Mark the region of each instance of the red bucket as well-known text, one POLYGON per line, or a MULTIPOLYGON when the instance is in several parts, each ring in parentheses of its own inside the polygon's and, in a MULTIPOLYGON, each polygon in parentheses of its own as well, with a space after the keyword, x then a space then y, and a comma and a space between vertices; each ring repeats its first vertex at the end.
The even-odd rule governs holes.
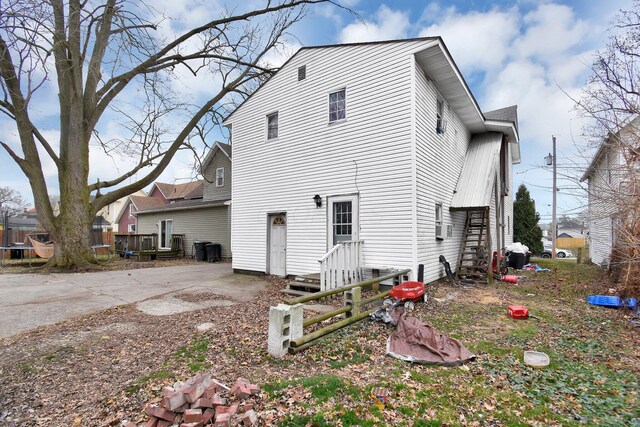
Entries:
POLYGON ((420 300, 423 296, 425 292, 425 284, 421 282, 413 281, 406 281, 392 288, 389 294, 391 297, 402 300, 409 300, 416 301, 420 300))

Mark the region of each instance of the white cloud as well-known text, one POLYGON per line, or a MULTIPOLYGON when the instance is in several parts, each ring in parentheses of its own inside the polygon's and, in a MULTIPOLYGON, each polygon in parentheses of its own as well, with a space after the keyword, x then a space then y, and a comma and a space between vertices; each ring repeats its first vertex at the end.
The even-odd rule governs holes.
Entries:
POLYGON ((586 21, 577 19, 572 9, 567 5, 552 4, 542 4, 522 18, 522 22, 526 30, 524 34, 514 42, 513 49, 514 56, 523 57, 534 57, 538 60, 545 63, 553 62, 566 55, 568 51, 578 46, 587 36, 589 32, 589 26, 586 21))
MULTIPOLYGON (((485 13, 473 12, 465 14, 459 13, 452 9, 444 11, 445 17, 439 21, 420 31, 419 36, 441 36, 459 67, 468 73, 476 71, 492 70, 500 67, 507 57, 510 44, 518 33, 518 11, 514 8, 505 11, 493 10, 485 13)), ((429 16, 433 16, 435 10, 433 6, 429 6, 429 16)))
POLYGON ((348 25, 340 32, 339 39, 341 43, 361 42, 372 41, 397 39, 406 37, 410 26, 409 18, 407 12, 395 11, 383 4, 376 13, 375 22, 368 21, 360 22, 355 22, 348 25))

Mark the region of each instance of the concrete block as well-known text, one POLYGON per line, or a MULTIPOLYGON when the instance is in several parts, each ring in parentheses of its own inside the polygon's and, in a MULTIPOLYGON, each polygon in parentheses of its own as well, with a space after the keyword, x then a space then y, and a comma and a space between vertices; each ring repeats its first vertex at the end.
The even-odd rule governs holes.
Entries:
POLYGON ((278 357, 282 357, 288 353, 288 349, 291 341, 301 337, 303 334, 303 304, 297 304, 292 306, 285 304, 279 304, 278 306, 270 307, 269 318, 268 351, 271 355, 278 357))
POLYGON ((344 306, 351 306, 351 311, 346 313, 346 317, 350 317, 359 315, 361 310, 361 293, 362 291, 360 287, 356 287, 348 290, 343 293, 344 301, 344 306))

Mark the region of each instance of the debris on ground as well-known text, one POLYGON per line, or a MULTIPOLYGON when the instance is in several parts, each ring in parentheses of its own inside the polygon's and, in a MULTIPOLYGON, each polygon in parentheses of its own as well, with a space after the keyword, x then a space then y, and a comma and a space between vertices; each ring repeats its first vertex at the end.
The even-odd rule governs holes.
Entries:
POLYGON ((387 355, 402 360, 412 363, 448 366, 458 366, 475 359, 475 355, 464 346, 458 340, 436 331, 432 326, 406 314, 403 307, 396 307, 390 313, 397 325, 396 329, 387 341, 387 355))
MULTIPOLYGON (((150 417, 145 427, 167 427, 171 426, 190 427, 200 427, 211 425, 218 427, 226 427, 231 425, 256 426, 258 418, 254 409, 255 405, 255 399, 259 397, 260 387, 242 378, 238 378, 235 384, 230 388, 218 380, 212 379, 211 375, 197 374, 184 382, 178 381, 172 386, 163 387, 160 404, 152 403, 147 405, 143 411, 150 417)), ((130 422, 124 427, 138 427, 138 423, 130 422)))

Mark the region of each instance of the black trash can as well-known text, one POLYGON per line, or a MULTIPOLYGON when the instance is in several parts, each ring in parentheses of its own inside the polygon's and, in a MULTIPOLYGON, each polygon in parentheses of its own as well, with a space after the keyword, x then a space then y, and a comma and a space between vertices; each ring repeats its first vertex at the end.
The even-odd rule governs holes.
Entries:
POLYGON ((526 259, 524 253, 515 252, 511 252, 509 255, 509 261, 508 266, 517 269, 522 269, 526 263, 525 260, 526 259))
POLYGON ((530 264, 530 260, 532 253, 529 251, 527 251, 525 255, 525 265, 530 264))
POLYGON ((221 260, 221 244, 217 243, 209 243, 205 245, 206 247, 207 261, 210 262, 216 262, 221 260))
POLYGON ((205 261, 207 260, 207 256, 206 245, 212 243, 208 241, 195 241, 194 244, 196 250, 195 255, 195 259, 198 261, 205 261))

